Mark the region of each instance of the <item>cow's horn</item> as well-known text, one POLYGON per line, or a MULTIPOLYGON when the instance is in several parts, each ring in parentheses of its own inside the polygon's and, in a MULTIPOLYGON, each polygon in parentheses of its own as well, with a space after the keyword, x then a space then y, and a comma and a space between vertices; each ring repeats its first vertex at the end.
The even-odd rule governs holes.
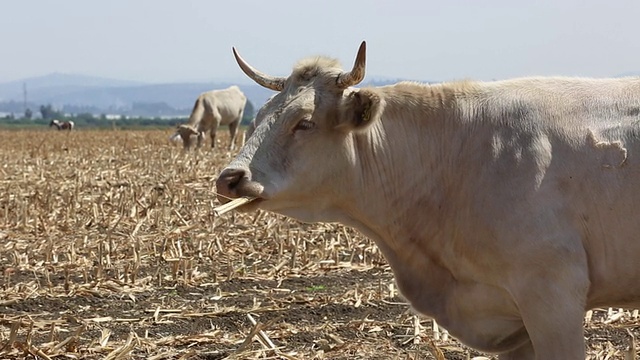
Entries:
POLYGON ((365 75, 366 55, 366 43, 367 42, 363 41, 360 46, 357 55, 353 68, 350 72, 343 73, 339 75, 336 81, 337 86, 341 88, 346 89, 347 87, 355 85, 359 83, 363 80, 365 75))
POLYGON ((233 53, 238 64, 245 74, 250 78, 260 85, 264 87, 268 88, 272 90, 279 91, 283 90, 284 86, 285 78, 283 77, 274 77, 263 73, 257 70, 250 65, 238 54, 237 50, 233 46, 233 53))

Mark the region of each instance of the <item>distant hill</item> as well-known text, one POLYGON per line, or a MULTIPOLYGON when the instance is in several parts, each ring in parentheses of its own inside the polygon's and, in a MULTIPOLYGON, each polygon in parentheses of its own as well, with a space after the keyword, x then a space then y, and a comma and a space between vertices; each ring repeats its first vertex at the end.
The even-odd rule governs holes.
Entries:
POLYGON ((617 77, 640 77, 640 71, 637 71, 633 72, 627 72, 614 76, 617 77))
MULTIPOLYGON (((235 83, 227 81, 213 82, 195 82, 154 84, 73 74, 54 73, 45 76, 35 77, 0 84, 0 112, 10 112, 21 113, 23 108, 23 86, 26 85, 28 106, 36 113, 40 106, 50 104, 57 109, 72 113, 87 112, 98 114, 120 114, 138 116, 165 116, 188 115, 197 96, 204 91, 227 88, 235 83)), ((257 111, 274 92, 254 84, 239 83, 238 85, 257 111)), ((384 85, 400 81, 387 79, 365 80, 364 85, 384 85)))
MULTIPOLYGON (((80 106, 94 106, 102 109, 116 111, 130 109, 134 103, 164 103, 175 109, 186 109, 190 111, 197 96, 203 92, 216 89, 224 89, 234 84, 228 83, 212 83, 153 84, 137 86, 115 87, 95 87, 91 88, 83 87, 72 89, 68 87, 63 89, 58 87, 50 88, 45 91, 36 91, 35 96, 29 95, 30 99, 35 102, 48 103, 59 107, 65 104, 80 106)), ((259 106, 267 100, 271 91, 258 86, 248 85, 238 85, 252 103, 259 106)))
MULTIPOLYGON (((186 116, 191 111, 194 101, 199 94, 206 91, 225 88, 234 84, 227 82, 219 82, 154 84, 81 75, 56 73, 47 75, 3 83, 0 83, 0 112, 4 111, 15 112, 16 103, 23 104, 23 86, 26 85, 28 105, 36 112, 40 105, 51 104, 56 108, 87 109, 100 113, 122 114, 146 116, 151 114, 131 114, 135 105, 147 104, 139 108, 150 109, 155 104, 166 111, 167 106, 174 110, 171 115, 181 114, 186 116)), ((238 84, 254 107, 260 107, 273 92, 257 85, 248 85, 238 84)))
POLYGON ((100 77, 75 74, 57 73, 53 73, 47 75, 27 78, 0 84, 0 90, 10 89, 13 88, 21 91, 23 83, 28 83, 30 87, 37 88, 60 86, 100 86, 104 87, 127 86, 141 85, 145 83, 141 82, 125 80, 120 80, 100 77))
POLYGON ((73 74, 53 73, 47 75, 23 79, 4 83, 0 83, 0 100, 22 99, 23 93, 23 85, 26 84, 29 92, 34 91, 39 92, 48 89, 57 89, 63 91, 66 89, 73 91, 79 88, 96 87, 114 87, 137 86, 145 83, 123 80, 119 80, 90 76, 73 74))

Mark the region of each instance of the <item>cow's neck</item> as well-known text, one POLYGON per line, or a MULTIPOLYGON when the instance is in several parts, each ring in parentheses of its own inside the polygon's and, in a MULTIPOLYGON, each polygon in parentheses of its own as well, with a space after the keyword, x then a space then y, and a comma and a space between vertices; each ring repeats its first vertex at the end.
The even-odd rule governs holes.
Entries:
POLYGON ((417 92, 385 95, 386 105, 382 121, 366 133, 353 136, 353 147, 358 161, 353 184, 349 185, 360 189, 356 193, 369 195, 349 199, 345 209, 348 222, 368 236, 374 239, 391 265, 402 292, 417 309, 428 314, 442 314, 447 284, 451 284, 453 275, 446 259, 453 256, 456 237, 465 235, 460 233, 459 223, 464 214, 453 209, 464 209, 465 194, 460 192, 464 187, 462 182, 469 181, 472 176, 465 176, 461 171, 475 171, 458 162, 466 151, 474 151, 463 146, 470 134, 465 126, 452 117, 457 112, 450 107, 438 107, 433 104, 443 104, 450 99, 430 98, 430 87, 423 87, 425 94, 417 92), (408 102, 406 96, 414 96, 408 102))
POLYGON ((345 188, 358 189, 357 194, 370 194, 351 199, 344 205, 350 215, 363 223, 368 224, 396 250, 407 249, 394 243, 403 244, 412 237, 441 237, 441 226, 449 216, 456 216, 460 214, 449 214, 453 204, 457 210, 462 206, 454 200, 465 197, 460 192, 467 181, 472 181, 472 176, 466 176, 464 172, 473 172, 474 163, 464 163, 467 154, 477 151, 471 144, 471 128, 458 118, 459 112, 452 106, 453 100, 442 96, 454 97, 435 90, 428 86, 407 84, 411 92, 403 88, 399 91, 394 87, 382 88, 386 104, 382 119, 365 133, 353 135, 351 147, 355 155, 354 174, 345 188))

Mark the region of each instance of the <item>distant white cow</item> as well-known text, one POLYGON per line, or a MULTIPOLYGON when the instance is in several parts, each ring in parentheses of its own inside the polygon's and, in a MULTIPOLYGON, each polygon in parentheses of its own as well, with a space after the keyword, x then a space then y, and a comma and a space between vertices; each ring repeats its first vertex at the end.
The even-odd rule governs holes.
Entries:
POLYGON ((73 121, 63 121, 55 119, 51 121, 49 125, 50 127, 54 126, 59 130, 67 130, 71 131, 74 127, 74 125, 75 125, 73 121))
POLYGON ((229 149, 233 149, 235 145, 235 140, 237 129, 242 119, 244 110, 246 103, 246 97, 237 86, 232 86, 226 89, 209 91, 201 94, 197 99, 189 119, 187 123, 179 126, 176 132, 172 137, 178 135, 182 138, 184 148, 187 149, 192 146, 192 136, 196 134, 196 146, 201 148, 204 137, 204 134, 209 130, 212 143, 210 147, 215 148, 215 139, 217 130, 220 125, 228 125, 230 133, 231 141, 229 149))
POLYGON ((393 270, 400 290, 416 311, 431 316, 460 341, 479 350, 500 354, 500 359, 585 360, 584 310, 602 306, 640 307, 640 165, 640 78, 597 79, 575 78, 526 78, 492 82, 457 82, 431 85, 407 82, 381 87, 351 88, 363 79, 365 71, 365 46, 363 42, 352 70, 344 73, 336 61, 321 56, 300 61, 288 78, 272 77, 256 71, 236 54, 240 68, 259 84, 279 92, 261 109, 256 129, 231 164, 220 174, 216 184, 222 203, 241 195, 258 198, 240 210, 264 209, 307 221, 340 222, 357 228, 377 243, 393 270))

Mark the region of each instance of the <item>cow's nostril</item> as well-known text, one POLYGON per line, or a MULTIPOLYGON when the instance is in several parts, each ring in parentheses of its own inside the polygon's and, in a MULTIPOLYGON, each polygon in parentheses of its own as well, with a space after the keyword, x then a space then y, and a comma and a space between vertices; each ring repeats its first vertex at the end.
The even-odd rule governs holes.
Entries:
POLYGON ((229 198, 234 198, 238 196, 235 192, 235 189, 240 183, 247 173, 245 170, 241 169, 228 168, 223 171, 216 182, 216 186, 218 194, 224 197, 229 198))
POLYGON ((230 189, 234 189, 240 182, 244 175, 243 173, 239 173, 235 174, 231 177, 229 179, 228 185, 230 189))

